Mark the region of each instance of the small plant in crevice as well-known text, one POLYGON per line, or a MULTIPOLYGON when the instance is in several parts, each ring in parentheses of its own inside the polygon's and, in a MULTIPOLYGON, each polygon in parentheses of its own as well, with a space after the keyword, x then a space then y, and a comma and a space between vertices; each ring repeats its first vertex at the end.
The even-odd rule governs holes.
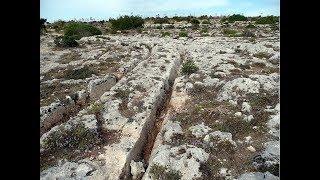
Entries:
POLYGON ((163 37, 170 36, 171 35, 170 32, 166 31, 167 32, 162 32, 161 35, 163 37))
POLYGON ((198 71, 199 69, 192 60, 189 60, 183 64, 182 67, 181 72, 182 70, 182 74, 186 74, 189 75, 198 71))
POLYGON ((101 112, 103 110, 104 106, 103 104, 99 102, 95 102, 90 108, 88 111, 90 114, 95 114, 101 112))
POLYGON ((181 179, 182 176, 180 172, 171 169, 168 171, 166 167, 159 165, 155 164, 151 166, 150 173, 153 178, 159 180, 177 180, 181 179))
POLYGON ((272 55, 268 53, 264 52, 257 52, 259 53, 255 53, 253 56, 260 59, 266 58, 267 59, 271 57, 272 55))
POLYGON ((179 37, 187 37, 188 35, 189 34, 185 31, 180 31, 179 33, 179 37))

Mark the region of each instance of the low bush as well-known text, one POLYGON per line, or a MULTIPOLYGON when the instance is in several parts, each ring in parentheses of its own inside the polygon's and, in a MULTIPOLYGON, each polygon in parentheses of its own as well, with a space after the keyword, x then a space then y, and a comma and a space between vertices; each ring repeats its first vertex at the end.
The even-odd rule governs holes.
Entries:
POLYGON ((46 19, 42 18, 40 18, 40 32, 41 34, 46 31, 46 27, 45 24, 47 21, 46 19))
POLYGON ((162 32, 161 35, 163 37, 170 36, 171 35, 170 32, 162 32))
POLYGON ((66 22, 61 20, 60 20, 53 22, 50 26, 58 32, 64 29, 66 24, 66 22))
POLYGON ((200 69, 195 65, 195 63, 193 61, 189 60, 187 62, 182 65, 182 69, 180 70, 182 70, 182 74, 186 74, 189 75, 193 73, 194 73, 200 69))
POLYGON ((257 24, 274 24, 279 21, 279 18, 275 16, 265 16, 267 17, 262 17, 258 18, 255 22, 257 24))
POLYGON ((55 45, 58 47, 77 47, 79 45, 74 36, 61 36, 57 37, 54 41, 55 45))
POLYGON ((229 22, 242 21, 247 21, 247 17, 244 16, 239 14, 234 14, 230 16, 229 15, 228 20, 229 22))
POLYGON ((180 33, 179 31, 179 37, 187 37, 188 35, 189 34, 185 31, 181 31, 180 33))
POLYGON ((199 25, 200 23, 200 21, 196 19, 192 19, 191 18, 190 23, 194 25, 199 25))
POLYGON ((79 124, 73 125, 70 129, 62 128, 61 127, 59 131, 56 131, 48 137, 49 138, 44 141, 44 147, 49 150, 54 152, 64 150, 84 150, 92 148, 93 146, 99 142, 99 140, 98 136, 95 132, 91 131, 84 126, 84 124, 80 123, 79 124))
POLYGON ((163 17, 165 18, 157 17, 153 20, 154 24, 169 24, 169 19, 165 17, 163 17))
POLYGON ((235 35, 239 32, 238 31, 230 29, 223 29, 222 33, 225 35, 232 36, 237 36, 235 35))
POLYGON ((79 39, 83 37, 97 35, 101 35, 102 33, 99 29, 91 25, 84 23, 71 23, 65 27, 65 36, 71 36, 78 40, 79 39))
POLYGON ((255 26, 254 25, 250 23, 250 24, 247 25, 246 28, 251 29, 253 29, 257 27, 255 26))
POLYGON ((110 19, 110 23, 111 23, 113 29, 120 30, 127 30, 131 29, 142 28, 144 23, 144 21, 141 17, 137 16, 130 16, 124 15, 126 16, 121 16, 117 19, 110 19))

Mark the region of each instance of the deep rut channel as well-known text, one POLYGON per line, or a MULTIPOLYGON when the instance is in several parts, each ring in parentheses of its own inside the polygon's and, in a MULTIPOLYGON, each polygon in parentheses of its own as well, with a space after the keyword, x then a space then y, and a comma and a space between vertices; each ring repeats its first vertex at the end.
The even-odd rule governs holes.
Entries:
MULTIPOLYGON (((169 109, 169 105, 173 91, 173 87, 175 80, 179 74, 180 66, 185 56, 180 53, 180 57, 177 64, 173 69, 171 74, 164 86, 164 93, 158 97, 159 101, 155 107, 153 115, 151 115, 149 120, 144 127, 144 129, 141 133, 140 142, 137 142, 134 148, 135 149, 131 155, 131 157, 127 159, 125 168, 122 173, 119 179, 124 179, 129 180, 133 179, 132 177, 130 164, 131 160, 143 162, 145 170, 147 169, 149 164, 149 159, 155 144, 156 139, 161 129, 162 129, 163 121, 169 109)), ((136 179, 140 179, 143 177, 143 173, 141 176, 136 179)))

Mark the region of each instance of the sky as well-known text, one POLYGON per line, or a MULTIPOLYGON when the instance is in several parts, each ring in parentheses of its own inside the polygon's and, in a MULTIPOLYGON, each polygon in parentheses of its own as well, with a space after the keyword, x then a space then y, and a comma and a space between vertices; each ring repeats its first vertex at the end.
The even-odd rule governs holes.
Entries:
POLYGON ((246 16, 271 15, 280 15, 280 0, 40 0, 40 18, 46 18, 49 22, 53 22, 57 20, 87 19, 92 18, 96 20, 107 20, 110 18, 115 18, 124 15, 139 15, 143 17, 154 16, 158 15, 163 16, 168 16, 170 17, 175 15, 182 16, 186 16, 191 15, 195 16, 206 15, 221 15, 242 14, 246 16))

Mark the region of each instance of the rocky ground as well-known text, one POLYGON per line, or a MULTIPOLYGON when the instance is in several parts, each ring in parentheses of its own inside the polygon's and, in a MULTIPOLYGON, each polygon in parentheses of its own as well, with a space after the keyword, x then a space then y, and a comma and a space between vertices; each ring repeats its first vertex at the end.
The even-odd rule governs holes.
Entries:
MULTIPOLYGON (((207 24, 201 24, 197 29, 185 22, 174 23, 173 26, 147 23, 141 32, 131 31, 114 34, 105 34, 98 36, 84 37, 79 40, 80 47, 73 48, 58 48, 54 46, 54 38, 59 34, 50 32, 41 36, 40 83, 41 94, 40 123, 41 128, 40 137, 41 179, 197 179, 237 179, 242 180, 279 179, 280 151, 280 101, 279 97, 280 81, 280 43, 279 30, 272 28, 268 25, 259 25, 251 31, 256 37, 230 37, 223 32, 224 26, 216 19, 207 24), (187 60, 192 60, 199 69, 190 75, 182 73, 181 68, 187 60), (179 37, 181 29, 188 31, 188 37, 179 37), (162 37, 164 32, 169 32, 169 36, 162 37)), ((227 27, 242 32, 249 22, 235 22, 227 27)))

